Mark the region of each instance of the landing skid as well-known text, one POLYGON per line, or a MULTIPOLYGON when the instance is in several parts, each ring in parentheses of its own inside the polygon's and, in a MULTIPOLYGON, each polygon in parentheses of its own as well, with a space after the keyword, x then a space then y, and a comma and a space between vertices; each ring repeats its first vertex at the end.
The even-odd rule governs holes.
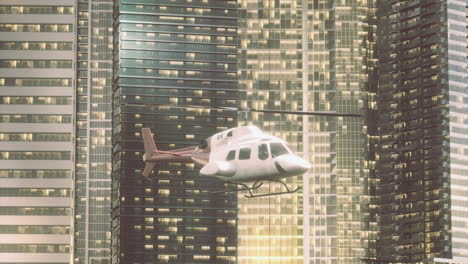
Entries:
POLYGON ((226 182, 224 183, 241 186, 244 188, 239 188, 235 190, 218 191, 210 192, 212 194, 217 194, 231 192, 236 192, 247 191, 251 192, 251 190, 254 190, 260 188, 263 184, 263 182, 257 181, 250 187, 247 185, 242 183, 230 182, 226 182))
POLYGON ((301 187, 297 187, 296 189, 292 190, 290 190, 288 186, 283 181, 277 180, 275 180, 271 182, 276 182, 282 184, 286 189, 286 191, 282 192, 271 193, 263 194, 259 194, 257 195, 252 193, 252 190, 255 190, 259 188, 263 185, 263 181, 257 181, 250 187, 247 185, 243 183, 229 182, 226 183, 230 184, 234 184, 238 186, 241 186, 243 188, 237 188, 236 190, 222 191, 210 192, 214 194, 217 193, 235 192, 248 191, 249 193, 248 195, 244 195, 244 197, 249 198, 255 198, 259 197, 272 196, 284 194, 289 194, 294 193, 301 189, 301 187))
POLYGON ((271 193, 263 194, 256 195, 251 192, 251 190, 247 190, 249 191, 249 195, 244 195, 244 197, 249 198, 263 197, 268 196, 272 196, 284 194, 289 194, 294 193, 301 189, 301 187, 297 187, 296 189, 292 190, 291 191, 284 181, 276 180, 272 182, 276 182, 282 184, 286 189, 286 191, 282 192, 271 193))

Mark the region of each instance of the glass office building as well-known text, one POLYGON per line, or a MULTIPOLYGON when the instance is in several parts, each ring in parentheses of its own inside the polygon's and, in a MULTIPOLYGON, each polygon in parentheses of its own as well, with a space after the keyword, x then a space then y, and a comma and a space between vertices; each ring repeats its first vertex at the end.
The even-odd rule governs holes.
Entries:
MULTIPOLYGON (((313 168, 302 177, 288 178, 287 182, 291 187, 301 186, 303 191, 293 194, 252 199, 239 198, 239 263, 359 263, 370 254, 365 250, 372 236, 368 207, 370 196, 368 183, 367 129, 366 120, 370 105, 370 73, 373 69, 373 37, 374 1, 328 1, 324 0, 306 1, 273 1, 241 0, 239 14, 240 59, 239 68, 241 106, 259 109, 294 111, 315 111, 362 114, 363 118, 251 113, 240 113, 239 124, 254 124, 265 130, 288 141, 293 149, 312 163, 313 168)), ((258 192, 279 191, 282 186, 271 184, 261 188, 258 192)))
POLYGON ((76 146, 75 201, 74 250, 74 263, 104 264, 110 262, 111 202, 111 135, 112 123, 111 119, 112 105, 112 48, 113 2, 109 0, 99 1, 79 0, 77 8, 77 53, 76 122, 76 146))
POLYGON ((158 149, 167 150, 197 145, 203 139, 237 124, 236 112, 212 109, 217 106, 237 106, 237 1, 201 0, 171 1, 120 0, 115 2, 114 19, 113 139, 112 246, 112 263, 235 263, 237 254, 237 201, 235 193, 213 193, 227 188, 224 183, 201 177, 192 164, 166 163, 157 165, 157 174, 146 178, 141 175, 144 165, 142 161, 143 149, 141 130, 145 126, 152 129, 158 149))
POLYGON ((379 1, 379 87, 378 96, 379 118, 378 126, 380 139, 377 151, 377 164, 379 207, 378 215, 380 232, 377 242, 375 263, 468 263, 467 241, 468 205, 466 196, 468 185, 467 148, 467 101, 467 46, 466 1, 425 1, 379 1))
POLYGON ((0 263, 70 263, 72 236, 72 202, 73 182, 72 178, 74 149, 74 80, 75 72, 73 68, 75 61, 75 1, 67 0, 55 1, 51 0, 33 1, 20 0, 16 1, 1 1, 0 6, 0 171, 0 263))
MULTIPOLYGON (((451 258, 447 259, 441 259, 435 258, 435 262, 442 263, 455 264, 468 263, 468 77, 468 52, 467 48, 468 30, 468 26, 466 18, 468 15, 468 3, 466 0, 462 1, 448 0, 447 3, 446 15, 447 21, 444 25, 446 26, 448 43, 447 47, 448 69, 448 90, 449 130, 450 152, 449 156, 450 160, 450 200, 449 204, 450 208, 451 244, 451 258)), ((448 126, 444 122, 443 125, 448 126)))

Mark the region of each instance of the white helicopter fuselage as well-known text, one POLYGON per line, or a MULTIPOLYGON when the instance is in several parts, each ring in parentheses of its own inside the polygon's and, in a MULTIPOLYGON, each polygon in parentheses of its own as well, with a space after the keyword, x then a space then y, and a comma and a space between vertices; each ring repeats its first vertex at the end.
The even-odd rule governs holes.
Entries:
POLYGON ((210 151, 208 163, 204 165, 200 172, 201 175, 215 177, 227 182, 250 182, 266 180, 276 180, 281 178, 303 174, 310 169, 310 164, 306 161, 293 153, 286 147, 286 142, 276 137, 266 134, 256 127, 252 126, 245 126, 235 128, 216 134, 209 138, 210 144, 210 151))
POLYGON ((309 163, 289 150, 284 140, 267 134, 263 132, 255 126, 243 126, 230 129, 216 134, 204 140, 196 147, 191 147, 169 151, 162 151, 157 149, 150 130, 145 127, 142 131, 144 141, 145 153, 142 160, 146 163, 143 173, 144 176, 149 176, 157 163, 164 162, 192 162, 201 168, 200 174, 204 176, 213 177, 220 179, 227 182, 239 183, 263 181, 276 181, 282 178, 299 175, 304 173, 311 168, 309 163))

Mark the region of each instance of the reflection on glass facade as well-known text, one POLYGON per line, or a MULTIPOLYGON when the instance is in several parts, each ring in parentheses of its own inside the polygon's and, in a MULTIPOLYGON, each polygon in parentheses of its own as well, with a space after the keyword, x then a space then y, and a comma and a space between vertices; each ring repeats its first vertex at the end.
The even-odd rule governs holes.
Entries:
POLYGON ((379 116, 378 128, 380 138, 377 150, 376 173, 378 177, 377 192, 379 196, 379 207, 378 214, 380 233, 376 246, 376 263, 467 263, 468 255, 466 238, 468 214, 466 198, 468 180, 467 167, 467 98, 466 1, 421 1, 402 2, 380 1, 378 14, 379 20, 379 94, 378 98, 379 116))
POLYGON ((237 252, 237 201, 235 193, 213 193, 206 192, 226 189, 224 183, 200 177, 197 169, 192 164, 166 163, 157 165, 158 174, 146 178, 141 175, 144 165, 142 161, 143 149, 141 130, 145 126, 152 129, 159 149, 166 150, 196 145, 203 139, 237 124, 236 112, 210 109, 217 106, 237 106, 237 1, 201 0, 161 1, 139 0, 120 0, 115 2, 114 43, 114 114, 113 118, 112 263, 235 263, 237 252), (195 108, 190 105, 204 106, 208 108, 195 108), (170 105, 187 107, 170 107, 170 105))
POLYGON ((0 7, 0 116, 0 263, 70 263, 70 252, 72 237, 72 180, 74 148, 73 138, 74 94, 74 71, 72 67, 75 60, 73 48, 75 42, 74 23, 75 1, 67 0, 59 1, 48 0, 34 1, 18 0, 1 2, 0 7))
MULTIPOLYGON (((239 263, 360 263, 368 254, 365 249, 371 236, 367 211, 370 198, 367 183, 368 175, 366 144, 367 140, 365 118, 348 118, 251 113, 240 113, 239 123, 254 124, 288 141, 296 151, 312 162, 313 168, 305 176, 288 179, 290 186, 303 186, 302 193, 252 199, 239 198, 239 263)), ((317 111, 366 114, 368 106, 369 74, 372 70, 373 29, 371 25, 374 14, 374 1, 273 1, 241 0, 239 30, 240 46, 240 106, 261 109, 317 111)), ((259 190, 263 192, 276 191, 281 187, 271 184, 259 190)))
POLYGON ((110 263, 111 215, 111 124, 112 100, 112 47, 113 1, 109 0, 94 1, 90 0, 78 0, 77 15, 77 52, 76 127, 76 175, 75 179, 74 256, 73 262, 82 264, 103 264, 110 263))

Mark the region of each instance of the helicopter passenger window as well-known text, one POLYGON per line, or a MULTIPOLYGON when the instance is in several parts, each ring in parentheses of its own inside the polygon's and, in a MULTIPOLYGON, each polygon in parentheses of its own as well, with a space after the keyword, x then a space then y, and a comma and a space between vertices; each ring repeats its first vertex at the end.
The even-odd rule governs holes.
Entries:
POLYGON ((227 153, 226 161, 230 161, 235 159, 236 150, 232 150, 230 151, 229 151, 228 155, 227 153))
POLYGON ((268 157, 269 156, 267 144, 260 144, 258 147, 258 158, 261 160, 266 160, 268 157))
POLYGON ((227 137, 232 137, 233 133, 231 129, 227 134, 227 137))
POLYGON ((241 148, 239 152, 239 160, 246 160, 250 159, 251 149, 249 148, 241 148))
POLYGON ((277 157, 282 155, 289 154, 289 152, 287 148, 281 143, 270 143, 270 145, 272 157, 277 157))

